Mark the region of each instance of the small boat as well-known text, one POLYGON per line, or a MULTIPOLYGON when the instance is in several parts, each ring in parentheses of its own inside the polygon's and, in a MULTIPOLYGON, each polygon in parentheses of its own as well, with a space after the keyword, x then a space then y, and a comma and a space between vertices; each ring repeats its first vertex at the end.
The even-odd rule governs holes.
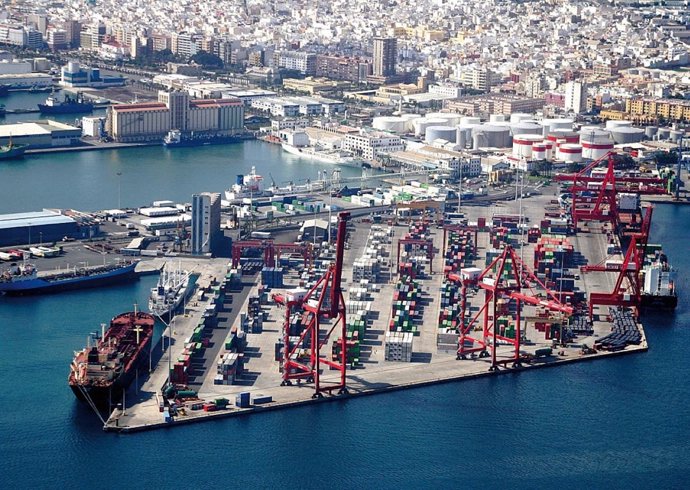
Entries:
POLYGON ((6 145, 0 146, 0 160, 22 158, 28 148, 28 145, 18 145, 14 144, 10 135, 8 146, 6 145))

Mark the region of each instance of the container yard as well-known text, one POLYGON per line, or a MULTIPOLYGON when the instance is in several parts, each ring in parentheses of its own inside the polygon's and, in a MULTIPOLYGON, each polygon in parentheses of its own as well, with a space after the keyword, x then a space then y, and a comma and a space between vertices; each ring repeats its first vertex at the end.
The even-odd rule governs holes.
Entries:
MULTIPOLYGON (((644 290, 640 280, 646 259, 638 251, 649 235, 652 210, 648 207, 619 213, 619 187, 629 193, 633 185, 624 177, 615 178, 609 161, 599 198, 583 197, 592 168, 608 164, 604 158, 577 175, 558 176, 573 196, 559 199, 556 184, 537 197, 479 207, 464 206, 462 222, 448 225, 436 209, 401 218, 390 212, 377 221, 340 213, 331 244, 277 243, 272 239, 234 242, 232 260, 212 259, 201 270, 194 302, 171 322, 158 365, 140 386, 130 388, 122 405, 114 409, 105 423, 104 430, 130 432, 361 395, 449 381, 525 371, 543 367, 645 351, 648 345, 638 315, 644 290)), ((654 193, 658 183, 636 178, 641 193, 654 193)), ((623 207, 629 207, 629 197, 623 196, 623 207)))

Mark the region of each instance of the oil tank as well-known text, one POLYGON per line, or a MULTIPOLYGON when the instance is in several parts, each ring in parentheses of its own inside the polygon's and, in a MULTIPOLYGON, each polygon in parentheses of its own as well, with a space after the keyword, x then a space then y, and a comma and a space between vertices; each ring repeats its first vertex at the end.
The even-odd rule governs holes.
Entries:
POLYGON ((456 126, 456 138, 455 143, 461 148, 466 148, 468 144, 471 140, 471 130, 469 131, 465 130, 462 126, 456 126))
POLYGON ((669 139, 671 130, 670 128, 659 128, 658 131, 658 139, 661 140, 665 140, 669 139))
POLYGON ((541 135, 529 134, 519 134, 513 136, 512 145, 512 154, 517 158, 524 158, 528 159, 532 158, 533 145, 537 143, 543 143, 543 138, 541 135))
POLYGON ((424 116, 428 119, 436 119, 445 121, 444 125, 450 125, 454 126, 460 123, 462 118, 461 114, 453 113, 435 112, 433 113, 429 113, 424 116))
POLYGON ((542 135, 542 126, 536 123, 532 122, 522 121, 524 122, 510 123, 511 134, 514 136, 518 134, 531 134, 542 135))
POLYGON ((426 132, 426 128, 430 126, 439 125, 439 126, 446 125, 446 121, 442 119, 436 119, 423 117, 423 118, 414 119, 412 123, 414 128, 414 132, 416 136, 424 136, 426 132))
MULTIPOLYGON (((542 142, 541 143, 535 142, 532 146, 532 160, 544 160, 548 159, 547 148, 546 143, 542 142)), ((514 140, 515 143, 515 137, 514 140)))
POLYGON ((474 149, 478 148, 476 145, 477 142, 483 142, 484 144, 478 147, 488 147, 505 148, 511 146, 510 128, 507 126, 502 126, 487 124, 483 124, 472 128, 473 146, 474 149))
POLYGON ((574 121, 568 118, 556 118, 554 119, 543 119, 541 123, 543 130, 543 136, 545 136, 557 129, 563 129, 572 130, 574 121))
POLYGON ((406 122, 403 118, 399 117, 391 116, 381 116, 377 117, 374 117, 372 123, 372 128, 379 130, 400 133, 404 133, 405 131, 406 122))
POLYGON ((601 158, 613 149, 613 140, 608 136, 595 138, 586 138, 582 140, 582 157, 591 159, 592 160, 597 160, 601 158))
POLYGON ((507 116, 503 114, 491 114, 489 120, 490 123, 502 123, 507 122, 507 116))
POLYGON ((465 116, 466 117, 461 117, 460 124, 465 126, 466 125, 477 125, 481 124, 481 120, 477 117, 473 117, 465 116))
POLYGON ((558 155, 557 159, 563 161, 567 163, 576 162, 581 162, 583 157, 583 147, 578 144, 563 143, 559 146, 558 151, 558 155))
POLYGON ((457 130, 454 126, 430 126, 426 128, 424 140, 428 143, 430 143, 438 139, 441 139, 446 141, 455 143, 457 130))
POLYGON ((658 127, 654 126, 647 126, 645 129, 645 135, 646 139, 652 140, 657 133, 658 131, 658 127))
POLYGON ((645 132, 644 129, 625 126, 617 126, 612 129, 611 132, 613 139, 616 144, 637 143, 643 140, 645 136, 645 132))
POLYGON ((669 137, 670 141, 674 142, 679 143, 684 136, 684 132, 683 131, 675 130, 671 130, 670 133, 669 137))
POLYGON ((608 130, 612 130, 619 127, 628 127, 632 126, 632 121, 626 120, 608 120, 610 121, 606 121, 605 128, 608 130))
POLYGON ((548 141, 557 142, 562 140, 567 143, 579 143, 580 139, 580 135, 578 133, 571 130, 563 129, 557 129, 552 131, 548 134, 546 138, 548 141))
POLYGON ((512 124, 516 124, 526 120, 529 120, 533 117, 529 114, 523 113, 511 113, 509 122, 512 124))

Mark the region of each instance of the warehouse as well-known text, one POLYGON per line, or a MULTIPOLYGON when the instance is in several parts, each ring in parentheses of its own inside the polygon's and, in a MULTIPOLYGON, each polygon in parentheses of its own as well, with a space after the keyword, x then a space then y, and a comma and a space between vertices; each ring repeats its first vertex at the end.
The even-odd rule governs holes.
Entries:
POLYGON ((81 238, 84 232, 88 238, 88 227, 81 229, 77 221, 72 218, 53 211, 45 210, 38 212, 30 212, 0 215, 0 246, 7 246, 23 244, 44 243, 59 241, 65 237, 76 238, 81 238))
POLYGON ((41 120, 41 121, 17 123, 0 125, 0 145, 8 145, 11 136, 12 144, 17 144, 29 145, 29 148, 45 148, 65 146, 70 146, 79 143, 81 135, 81 129, 62 123, 50 120, 41 120))

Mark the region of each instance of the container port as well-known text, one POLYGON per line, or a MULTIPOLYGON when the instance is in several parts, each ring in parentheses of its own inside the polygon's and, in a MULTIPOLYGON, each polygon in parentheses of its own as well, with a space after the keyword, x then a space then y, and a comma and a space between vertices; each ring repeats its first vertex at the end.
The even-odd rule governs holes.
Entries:
MULTIPOLYGON (((641 278, 645 260, 639 249, 646 247, 651 225, 651 207, 621 211, 619 188, 631 189, 625 177, 603 176, 599 198, 585 197, 591 167, 613 165, 604 158, 579 174, 559 177, 569 196, 559 198, 556 183, 527 199, 493 203, 487 206, 463 206, 461 222, 450 224, 435 210, 422 210, 400 218, 392 209, 374 223, 372 217, 341 214, 331 243, 295 244, 297 232, 285 231, 278 237, 234 243, 232 259, 208 259, 189 264, 190 259, 158 257, 146 264, 157 268, 170 259, 199 274, 196 289, 182 314, 175 316, 154 351, 158 362, 127 391, 121 404, 104 419, 104 431, 132 432, 412 387, 523 371, 644 351, 649 347, 638 313, 644 288, 641 278)), ((639 193, 655 192, 655 182, 645 182, 639 193)))

